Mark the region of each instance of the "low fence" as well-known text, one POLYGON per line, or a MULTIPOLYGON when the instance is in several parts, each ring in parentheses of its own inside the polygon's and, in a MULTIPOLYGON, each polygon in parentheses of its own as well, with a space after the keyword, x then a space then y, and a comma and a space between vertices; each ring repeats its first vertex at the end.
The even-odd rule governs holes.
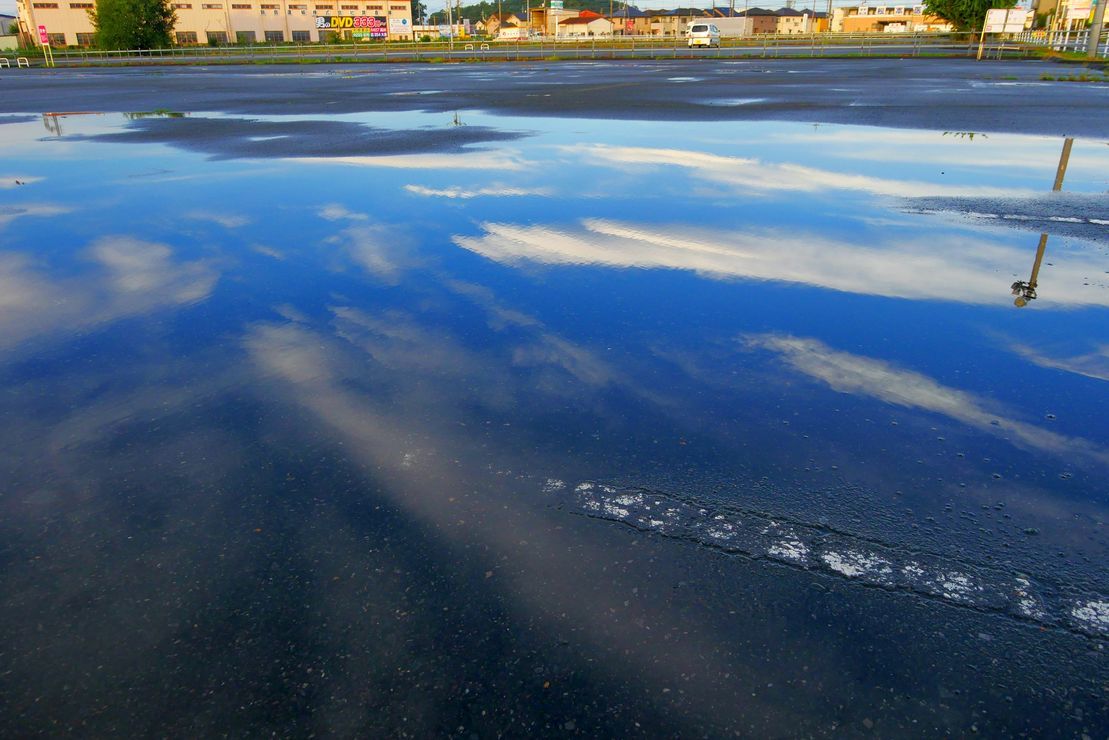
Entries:
POLYGON ((689 49, 684 37, 625 36, 616 38, 562 39, 543 39, 523 41, 479 41, 391 42, 340 44, 294 44, 203 47, 185 46, 147 50, 55 49, 54 58, 57 66, 129 64, 310 62, 381 61, 504 61, 535 59, 681 58, 874 56, 879 55, 913 56, 928 55, 973 56, 977 51, 977 39, 967 34, 913 33, 842 34, 823 33, 802 35, 771 34, 722 39, 720 47, 689 49))
MULTIPOLYGON (((1027 31, 1013 36, 1013 40, 1019 43, 1040 47, 1048 48, 1054 51, 1085 54, 1088 49, 1091 31, 1088 29, 1079 31, 1027 31)), ((1098 43, 1097 56, 1101 58, 1109 58, 1109 29, 1103 28, 1098 43)))

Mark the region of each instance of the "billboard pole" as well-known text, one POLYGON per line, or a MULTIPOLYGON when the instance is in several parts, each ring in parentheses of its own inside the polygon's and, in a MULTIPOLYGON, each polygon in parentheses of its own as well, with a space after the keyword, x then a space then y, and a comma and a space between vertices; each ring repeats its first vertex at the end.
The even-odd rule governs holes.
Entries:
POLYGON ((1092 59, 1096 58, 1103 29, 1104 18, 1106 9, 1106 0, 1098 0, 1094 15, 1094 19, 1090 27, 1089 34, 1089 41, 1086 55, 1088 59, 1092 59))

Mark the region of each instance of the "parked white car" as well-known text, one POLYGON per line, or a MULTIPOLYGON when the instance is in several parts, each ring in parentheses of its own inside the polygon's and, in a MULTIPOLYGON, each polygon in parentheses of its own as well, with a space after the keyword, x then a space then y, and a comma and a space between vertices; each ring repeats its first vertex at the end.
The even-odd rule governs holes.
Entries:
POLYGON ((715 24, 703 23, 695 23, 691 24, 687 32, 689 49, 697 46, 720 47, 720 30, 715 24))

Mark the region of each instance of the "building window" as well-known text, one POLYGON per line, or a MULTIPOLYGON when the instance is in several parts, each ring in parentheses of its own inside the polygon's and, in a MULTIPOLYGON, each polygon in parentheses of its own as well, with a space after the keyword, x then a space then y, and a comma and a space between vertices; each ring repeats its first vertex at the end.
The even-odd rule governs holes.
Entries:
POLYGON ((36 9, 56 9, 59 7, 57 3, 40 2, 36 2, 31 5, 36 9))
POLYGON ((95 34, 91 33, 77 33, 76 36, 78 46, 92 46, 95 42, 95 34))
POLYGON ((237 3, 239 4, 232 4, 230 9, 239 10, 251 10, 253 5, 247 4, 237 3))
POLYGON ((406 5, 392 5, 390 6, 392 10, 400 11, 404 11, 408 10, 408 6, 406 5))
POLYGON ((356 5, 342 5, 339 7, 343 10, 358 10, 358 6, 356 5))
POLYGON ((223 4, 202 4, 202 9, 223 9, 223 4))
POLYGON ((211 45, 221 45, 219 46, 227 45, 228 41, 228 37, 226 32, 218 31, 210 31, 206 32, 208 43, 211 45))
POLYGON ((50 47, 59 47, 66 46, 65 34, 61 33, 52 33, 48 35, 50 47))
POLYGON ((179 3, 172 6, 176 9, 191 9, 193 5, 185 3, 179 3))
POLYGON ((300 42, 302 43, 311 41, 310 32, 308 31, 299 31, 295 30, 291 32, 293 42, 300 42))
POLYGON ((256 35, 254 31, 238 31, 236 34, 236 42, 240 44, 253 44, 256 40, 256 35))
POLYGON ((277 31, 265 31, 265 42, 272 43, 284 42, 284 32, 279 30, 277 31))
POLYGON ((326 10, 328 11, 333 10, 334 5, 316 5, 314 9, 318 11, 322 10, 326 10))
POLYGON ((177 45, 198 44, 198 36, 197 32, 183 31, 178 31, 175 35, 177 45))
POLYGON ((287 7, 291 10, 306 10, 308 6, 299 4, 292 4, 287 7))
POLYGON ((94 7, 93 3, 81 2, 76 2, 68 4, 71 9, 91 9, 94 7))
POLYGON ((379 5, 367 5, 366 8, 367 11, 378 11, 383 10, 383 6, 379 5))

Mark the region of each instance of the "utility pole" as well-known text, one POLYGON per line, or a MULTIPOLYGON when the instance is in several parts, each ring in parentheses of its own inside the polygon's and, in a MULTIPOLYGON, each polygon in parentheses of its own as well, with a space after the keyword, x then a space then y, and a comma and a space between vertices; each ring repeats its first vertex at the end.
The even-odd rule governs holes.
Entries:
POLYGON ((1053 192, 1061 191, 1067 168, 1073 144, 1073 137, 1066 137, 1057 168, 1056 177, 1053 186, 1053 192))
POLYGON ((446 11, 449 31, 448 32, 448 42, 449 50, 453 53, 454 33, 453 17, 452 13, 451 0, 447 0, 446 5, 446 11))
POLYGON ((1098 55, 1099 44, 1102 33, 1107 0, 1098 0, 1095 11, 1094 18, 1089 31, 1089 41, 1087 51, 1087 58, 1092 59, 1098 55))

